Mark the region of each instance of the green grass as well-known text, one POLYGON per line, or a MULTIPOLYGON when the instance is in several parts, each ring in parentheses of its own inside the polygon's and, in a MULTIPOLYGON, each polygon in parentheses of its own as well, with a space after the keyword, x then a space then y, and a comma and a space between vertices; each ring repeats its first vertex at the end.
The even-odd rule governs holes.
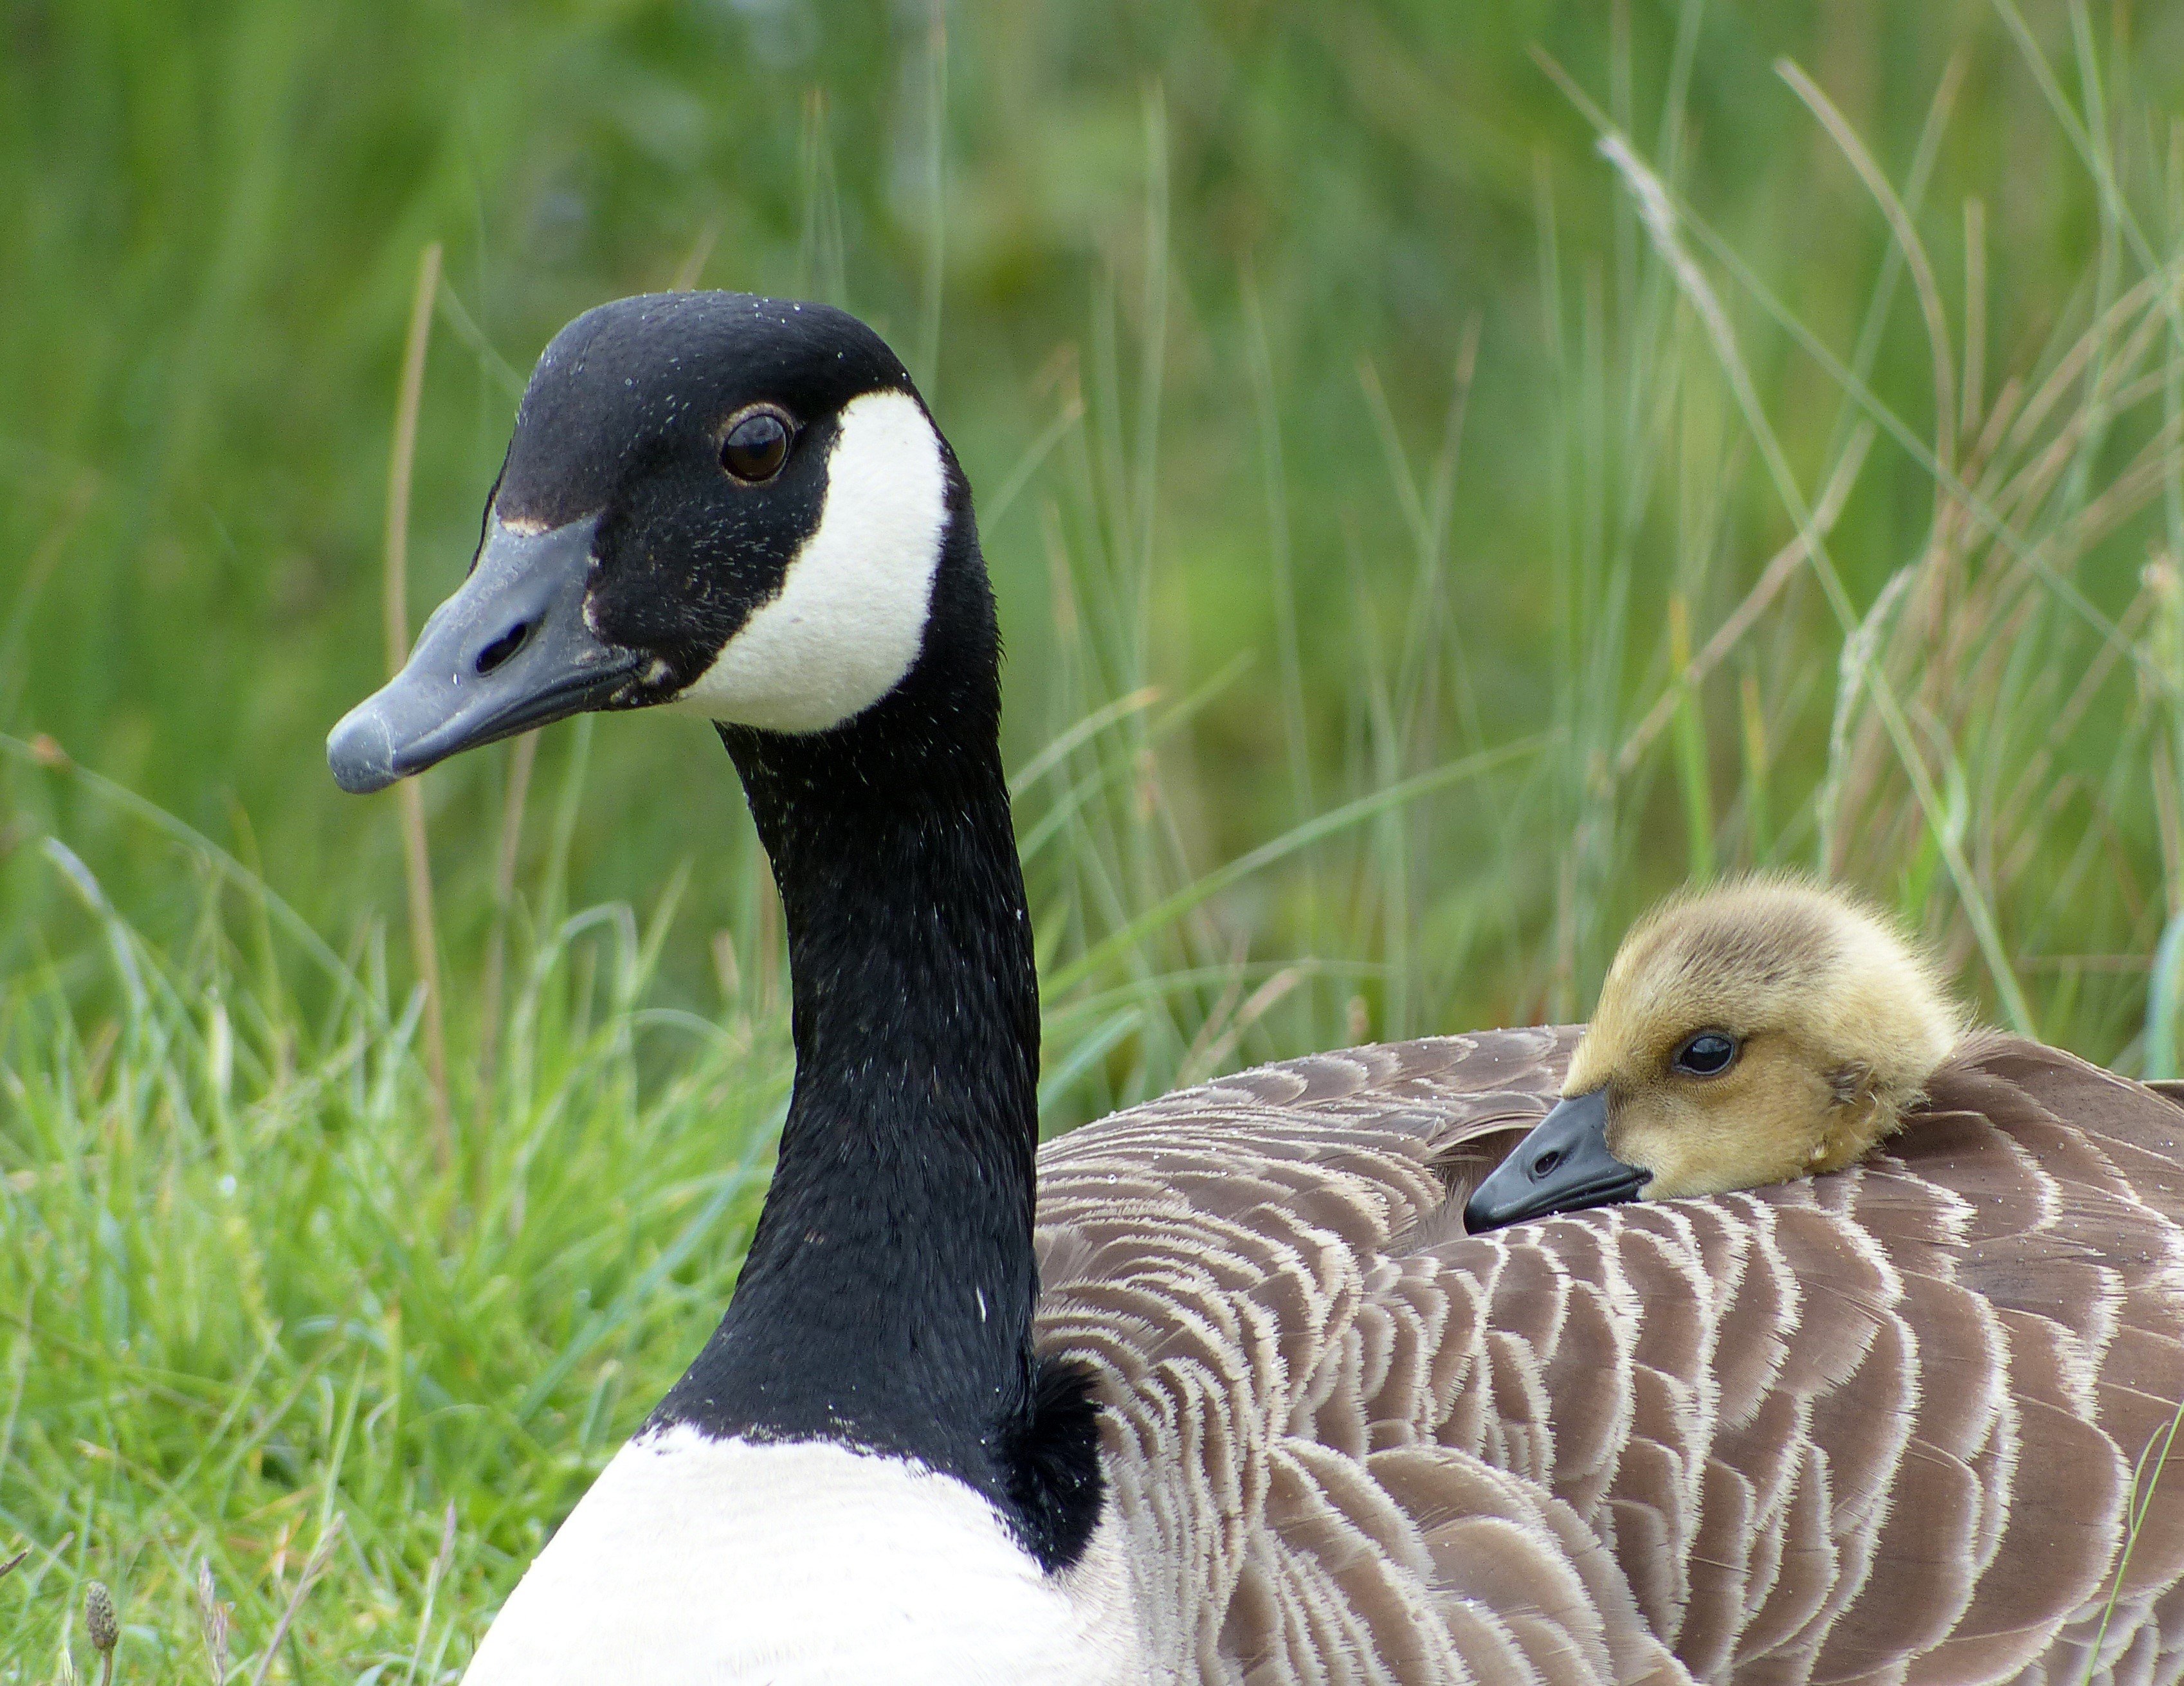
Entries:
POLYGON ((1580 1015, 1627 919, 1684 876, 1802 861, 1856 880, 1925 931, 1983 1012, 2131 1071, 2174 1071, 2184 932, 2184 19, 2065 4, 1926 7, 1148 6, 840 12, 792 1, 520 10, 101 3, 0 14, 0 1682, 86 1672, 83 1589, 103 1580, 121 1608, 120 1680, 207 1678, 206 1575, 235 1680, 448 1678, 525 1560, 701 1340, 733 1283, 790 1076, 778 915, 725 759, 696 724, 604 719, 465 759, 424 781, 451 1074, 448 1134, 434 1129, 397 802, 342 799, 322 771, 324 728, 379 675, 382 513, 408 300, 426 243, 448 253, 419 414, 410 619, 460 576, 525 368, 550 331, 588 303, 679 277, 835 298, 877 320, 912 362, 973 477, 1010 648, 1007 736, 1045 986, 1049 1127, 1253 1061, 1357 1039, 1580 1015))

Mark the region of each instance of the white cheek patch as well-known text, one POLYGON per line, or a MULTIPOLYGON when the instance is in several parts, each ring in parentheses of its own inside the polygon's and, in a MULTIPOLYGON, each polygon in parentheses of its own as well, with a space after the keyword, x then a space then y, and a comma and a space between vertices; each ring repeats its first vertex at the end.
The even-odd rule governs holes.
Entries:
POLYGON ((1075 1569, 1048 1578, 1015 1542, 989 1505, 962 1483, 908 1463, 822 1443, 779 1445, 713 1440, 683 1425, 627 1444, 534 1561, 496 1618, 465 1676, 465 1686, 1150 1686, 1122 1542, 1112 1517, 1075 1569))
POLYGON ((779 732, 807 732, 834 726, 863 711, 900 683, 920 653, 947 517, 945 476, 939 437, 920 405, 905 392, 864 393, 843 409, 829 460, 825 502, 818 526, 788 565, 778 594, 755 610, 702 675, 666 704, 710 718, 779 732))

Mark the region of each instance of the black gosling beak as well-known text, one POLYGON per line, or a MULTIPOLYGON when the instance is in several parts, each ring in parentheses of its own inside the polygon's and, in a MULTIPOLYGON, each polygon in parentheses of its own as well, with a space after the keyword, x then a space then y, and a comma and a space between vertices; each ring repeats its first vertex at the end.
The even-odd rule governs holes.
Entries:
POLYGON ((1633 1198, 1652 1174, 1615 1158, 1606 1145, 1607 1093, 1605 1087, 1561 1100, 1473 1193, 1463 1211, 1467 1232, 1479 1233, 1534 1216, 1622 1202, 1633 1198))
POLYGON ((427 621, 400 674, 343 717, 328 737, 328 761, 338 785, 353 794, 375 792, 463 750, 610 703, 644 664, 642 654, 604 643, 585 624, 582 610, 597 516, 539 532, 513 529, 495 518, 466 581, 427 621))

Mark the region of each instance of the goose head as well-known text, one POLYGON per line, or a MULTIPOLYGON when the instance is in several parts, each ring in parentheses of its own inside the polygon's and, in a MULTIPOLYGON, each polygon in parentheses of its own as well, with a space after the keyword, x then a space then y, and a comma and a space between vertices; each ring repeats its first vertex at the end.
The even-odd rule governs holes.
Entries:
POLYGON ((587 312, 550 342, 527 388, 468 579, 426 624, 401 674, 341 720, 329 737, 329 764, 344 789, 368 793, 469 748, 585 710, 679 706, 728 723, 776 732, 818 732, 857 716, 898 687, 916 662, 937 619, 989 668, 994 648, 989 596, 976 560, 945 590, 950 527, 968 503, 961 471, 898 359, 864 324, 834 309, 716 292, 628 298, 587 312))
POLYGON ((1884 918, 1839 890, 1789 877, 1759 877, 1669 900, 1626 937, 1604 980, 1596 1014, 1574 1051, 1559 1104, 1474 1192, 1466 1207, 1466 1227, 1474 1233, 1536 1216, 1630 1199, 1663 1199, 1761 1186, 1851 1165, 1894 1130, 1963 1032, 1963 1017, 1928 964, 1884 918))

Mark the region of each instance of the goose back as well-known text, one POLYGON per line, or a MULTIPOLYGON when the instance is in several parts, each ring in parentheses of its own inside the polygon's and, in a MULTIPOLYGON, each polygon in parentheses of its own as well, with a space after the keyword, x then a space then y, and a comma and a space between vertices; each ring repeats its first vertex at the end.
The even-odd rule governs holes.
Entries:
POLYGON ((1088 1358, 1101 1377, 1109 1463, 1161 1668, 1206 1681, 2174 1681, 2184 1673, 2184 1470, 2139 1467, 2184 1399, 2184 1107, 2064 1054, 2009 1038, 1976 1038, 1936 1074, 1914 1125, 1860 1168, 1743 1194, 1591 1210, 1470 1238, 1455 1217, 1468 1189, 1553 1102, 1575 1031, 1539 1029, 1366 1048, 1262 1069, 1123 1113, 1050 1143, 1041 1155, 1042 1340, 1088 1358), (2119 1578, 2136 1492, 2145 1511, 2119 1578))

